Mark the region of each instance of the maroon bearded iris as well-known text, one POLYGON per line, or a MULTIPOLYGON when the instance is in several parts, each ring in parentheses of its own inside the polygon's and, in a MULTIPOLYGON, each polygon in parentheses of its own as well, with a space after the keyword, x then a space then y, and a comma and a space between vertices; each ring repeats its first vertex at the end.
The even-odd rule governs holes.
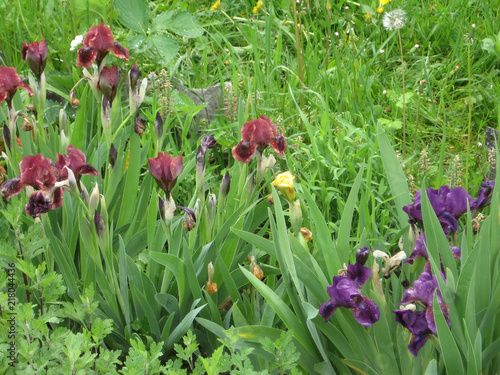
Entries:
POLYGON ((110 28, 106 26, 101 21, 101 24, 97 26, 91 26, 82 43, 82 48, 78 52, 77 66, 83 66, 86 68, 90 67, 95 60, 99 66, 109 52, 112 52, 114 55, 127 61, 129 60, 129 54, 127 49, 116 42, 114 40, 112 32, 110 28))
POLYGON ((63 197, 65 189, 69 186, 69 177, 68 170, 69 168, 78 180, 81 175, 99 175, 98 171, 86 162, 86 156, 79 150, 70 145, 67 148, 68 155, 57 154, 58 161, 55 163, 39 154, 32 156, 25 156, 19 164, 20 174, 19 176, 4 182, 0 187, 1 194, 4 199, 8 199, 17 194, 19 194, 24 187, 30 186, 38 191, 32 194, 26 207, 26 212, 35 218, 46 212, 50 209, 55 209, 63 205, 63 197))
POLYGON ((9 109, 12 107, 12 100, 18 88, 22 88, 28 91, 29 95, 32 96, 34 95, 32 90, 18 75, 16 69, 12 67, 8 67, 0 66, 0 105, 6 99, 9 109))
POLYGON ((242 139, 237 146, 232 149, 232 154, 235 159, 247 164, 258 151, 260 155, 266 147, 270 146, 282 157, 287 147, 286 141, 283 135, 277 135, 277 127, 270 119, 260 115, 260 118, 252 120, 244 124, 241 130, 241 137, 242 139))
POLYGON ((170 196, 170 192, 175 185, 177 178, 183 170, 182 155, 180 155, 174 158, 170 156, 166 153, 159 152, 157 158, 148 158, 149 166, 149 170, 151 174, 154 178, 161 189, 165 191, 167 198, 170 196))
POLYGON ((23 42, 22 53, 22 57, 25 62, 27 62, 30 68, 35 75, 39 81, 41 75, 45 69, 48 52, 47 44, 45 38, 40 42, 33 42, 29 44, 23 42))

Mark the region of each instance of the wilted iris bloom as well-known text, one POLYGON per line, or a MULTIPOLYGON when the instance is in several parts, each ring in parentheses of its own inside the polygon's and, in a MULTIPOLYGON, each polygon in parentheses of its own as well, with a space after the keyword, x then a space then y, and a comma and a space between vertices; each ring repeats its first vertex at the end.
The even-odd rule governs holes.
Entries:
POLYGON ((18 75, 16 69, 12 67, 8 67, 0 66, 0 105, 6 99, 9 109, 13 108, 12 107, 12 100, 18 88, 22 88, 28 91, 29 95, 32 96, 34 95, 32 90, 18 75))
POLYGON ((116 56, 124 59, 128 62, 129 58, 129 54, 127 49, 116 42, 114 40, 112 32, 110 28, 106 26, 101 21, 101 24, 97 26, 91 26, 82 43, 82 48, 78 50, 77 66, 82 66, 88 69, 95 60, 99 68, 107 53, 111 52, 116 56))
POLYGON ((183 170, 182 155, 180 155, 174 158, 165 153, 159 152, 157 158, 149 158, 149 170, 160 188, 166 192, 167 200, 170 195, 170 192, 175 185, 177 178, 183 170))
POLYGON ((342 276, 337 276, 333 278, 333 285, 327 287, 327 292, 331 299, 322 304, 319 310, 319 314, 324 318, 326 323, 333 315, 338 307, 345 307, 350 308, 356 320, 363 326, 371 326, 380 319, 380 311, 377 305, 370 299, 363 296, 359 290, 371 276, 371 272, 370 268, 362 266, 358 263, 348 266, 346 274, 342 276))
POLYGON ((30 68, 37 78, 38 81, 40 81, 40 77, 44 70, 45 69, 48 52, 47 44, 45 38, 40 42, 33 42, 29 44, 23 42, 22 53, 22 57, 25 62, 27 62, 30 68))
POLYGON ((390 273, 400 266, 401 262, 406 258, 406 253, 403 251, 398 252, 398 253, 391 257, 384 252, 379 250, 375 250, 372 255, 376 258, 382 258, 385 263, 385 267, 381 269, 384 274, 384 278, 388 278, 390 275, 390 273))
POLYGON ((444 302, 438 287, 438 283, 436 277, 432 275, 430 263, 427 262, 421 275, 414 283, 412 288, 407 289, 403 294, 403 298, 400 305, 418 302, 425 307, 423 311, 400 310, 395 310, 396 320, 411 332, 412 336, 409 346, 409 350, 416 356, 419 350, 425 343, 431 333, 436 334, 437 332, 433 312, 433 300, 435 291, 437 290, 437 300, 447 322, 450 326, 449 317, 449 308, 444 302))
POLYGON ((283 154, 286 150, 287 146, 286 141, 283 135, 278 135, 276 125, 272 123, 272 121, 264 116, 259 116, 261 118, 252 120, 244 124, 241 130, 241 135, 242 139, 237 146, 232 149, 232 154, 235 159, 244 163, 248 163, 257 152, 261 153, 269 145, 277 152, 279 156, 283 156, 283 154))

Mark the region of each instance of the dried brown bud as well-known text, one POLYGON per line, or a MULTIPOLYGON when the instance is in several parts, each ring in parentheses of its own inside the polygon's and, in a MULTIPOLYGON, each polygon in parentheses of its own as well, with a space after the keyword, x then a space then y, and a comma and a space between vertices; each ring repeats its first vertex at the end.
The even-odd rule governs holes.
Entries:
POLYGON ((137 111, 135 119, 135 123, 134 128, 135 132, 141 137, 146 129, 146 127, 142 119, 140 118, 139 113, 138 111, 137 111))
POLYGON ((303 226, 300 230, 300 233, 303 235, 306 242, 310 242, 312 239, 312 233, 308 228, 304 227, 303 226))
POLYGON ((73 89, 72 89, 69 96, 70 104, 73 108, 78 108, 80 105, 80 101, 76 96, 75 90, 73 89))
POLYGON ((263 272, 260 266, 256 264, 255 258, 253 255, 251 258, 251 272, 254 276, 260 280, 262 280, 262 279, 264 276, 263 272))

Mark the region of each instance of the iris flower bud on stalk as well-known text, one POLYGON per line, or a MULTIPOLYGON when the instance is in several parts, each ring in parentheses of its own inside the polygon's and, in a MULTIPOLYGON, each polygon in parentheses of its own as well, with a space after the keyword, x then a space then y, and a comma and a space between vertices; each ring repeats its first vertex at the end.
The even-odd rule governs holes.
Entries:
POLYGON ((11 134, 10 130, 8 126, 4 124, 3 127, 3 135, 5 147, 9 149, 12 147, 12 143, 11 134))
POLYGON ((140 86, 138 85, 139 81, 139 76, 140 76, 138 67, 135 62, 129 72, 129 100, 130 112, 132 113, 137 110, 143 101, 144 100, 148 82, 147 78, 145 78, 140 82, 140 86))
POLYGON ((226 172, 221 182, 220 189, 220 196, 225 198, 227 195, 230 189, 230 184, 231 184, 229 172, 226 172))
POLYGON ((59 128, 62 130, 66 130, 67 126, 67 116, 66 112, 62 107, 59 112, 59 128))
POLYGON ((104 221, 98 211, 96 209, 94 216, 94 226, 97 234, 100 239, 104 239, 106 235, 106 230, 105 226, 104 221))
POLYGON ((90 215, 91 214, 92 215, 95 211, 96 210, 99 203, 99 192, 98 183, 96 182, 94 187, 92 191, 90 196, 88 206, 90 215))
POLYGON ((109 152, 109 158, 111 167, 113 168, 116 162, 118 154, 117 151, 116 146, 115 148, 114 144, 111 144, 109 152))
POLYGON ((166 198, 165 202, 159 195, 159 202, 158 204, 159 208, 160 216, 168 227, 171 223, 173 219, 174 213, 177 207, 171 195, 170 195, 166 198))
POLYGON ((157 142, 157 149, 159 149, 164 127, 162 126, 164 125, 163 120, 161 117, 160 113, 158 112, 155 119, 154 124, 154 131, 157 142))
POLYGON ((196 183, 198 195, 200 197, 204 196, 204 183, 206 164, 206 156, 207 150, 212 148, 216 146, 217 142, 214 137, 213 133, 202 138, 201 143, 197 151, 196 158, 196 183))

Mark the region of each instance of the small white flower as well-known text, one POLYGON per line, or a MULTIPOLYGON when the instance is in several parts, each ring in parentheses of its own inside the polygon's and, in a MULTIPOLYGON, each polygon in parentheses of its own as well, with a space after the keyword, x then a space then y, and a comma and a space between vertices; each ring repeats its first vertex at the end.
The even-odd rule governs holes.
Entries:
POLYGON ((385 29, 390 31, 395 30, 397 30, 403 28, 407 20, 406 13, 404 10, 400 9, 395 9, 394 11, 388 12, 384 15, 383 21, 383 25, 385 29))
POLYGON ((476 28, 476 25, 474 24, 471 25, 473 30, 474 29, 476 28))
POLYGON ((382 49, 380 50, 379 51, 380 55, 381 54, 385 53, 385 51, 386 50, 382 49))
POLYGON ((70 46, 70 51, 74 51, 83 41, 84 40, 84 36, 82 35, 77 35, 71 43, 70 46))
POLYGON ((415 48, 419 48, 420 47, 419 44, 415 44, 414 47, 415 48))
POLYGON ((334 33, 335 37, 337 37, 337 38, 341 35, 337 32, 334 33))
POLYGON ((384 89, 382 93, 384 94, 382 95, 387 95, 387 90, 384 89))

